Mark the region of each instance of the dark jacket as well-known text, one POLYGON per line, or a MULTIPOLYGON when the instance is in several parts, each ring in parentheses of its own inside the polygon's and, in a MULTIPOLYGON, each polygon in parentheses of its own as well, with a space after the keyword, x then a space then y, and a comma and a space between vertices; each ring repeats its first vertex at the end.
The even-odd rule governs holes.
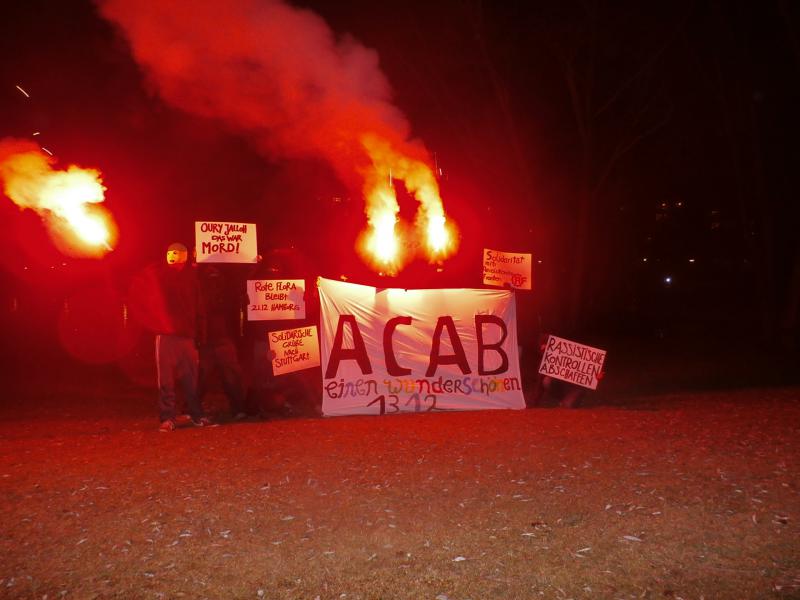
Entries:
POLYGON ((234 340, 238 338, 241 314, 246 305, 246 298, 242 290, 242 285, 236 271, 212 265, 201 265, 199 269, 200 273, 200 290, 206 325, 204 331, 203 343, 217 344, 227 340, 234 340))
POLYGON ((169 267, 165 264, 159 267, 157 274, 163 309, 163 318, 156 333, 176 335, 196 339, 201 335, 202 318, 204 313, 201 303, 197 274, 194 266, 188 264, 181 270, 169 267))

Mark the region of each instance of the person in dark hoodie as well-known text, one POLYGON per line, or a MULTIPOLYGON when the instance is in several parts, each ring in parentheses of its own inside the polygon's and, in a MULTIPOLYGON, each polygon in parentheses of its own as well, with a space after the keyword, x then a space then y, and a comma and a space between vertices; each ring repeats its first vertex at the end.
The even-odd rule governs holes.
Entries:
MULTIPOLYGON (((199 396, 202 400, 209 387, 211 375, 215 370, 219 374, 223 389, 228 399, 231 413, 235 421, 246 417, 243 377, 238 355, 236 340, 238 332, 240 315, 245 301, 237 283, 231 276, 233 271, 225 271, 220 266, 209 264, 199 266, 200 278, 200 289, 206 317, 206 326, 199 348, 199 396)), ((230 267, 235 265, 224 265, 230 267)))
POLYGON ((158 404, 161 432, 172 432, 176 426, 176 382, 181 386, 193 426, 207 426, 212 424, 205 415, 198 396, 198 353, 196 345, 203 326, 203 313, 195 268, 188 263, 188 250, 182 243, 173 243, 167 249, 165 262, 155 269, 154 306, 156 310, 156 327, 155 346, 159 397, 158 404))
POLYGON ((315 288, 309 289, 310 278, 306 274, 306 268, 298 252, 291 248, 282 248, 269 251, 248 279, 276 280, 281 279, 305 279, 305 293, 306 319, 247 321, 246 334, 252 345, 252 386, 249 397, 250 410, 265 418, 306 414, 318 415, 321 402, 321 393, 312 382, 322 381, 318 369, 286 374, 276 377, 273 372, 272 363, 274 353, 269 346, 268 335, 272 332, 314 324, 318 321, 318 303, 314 297, 315 288))

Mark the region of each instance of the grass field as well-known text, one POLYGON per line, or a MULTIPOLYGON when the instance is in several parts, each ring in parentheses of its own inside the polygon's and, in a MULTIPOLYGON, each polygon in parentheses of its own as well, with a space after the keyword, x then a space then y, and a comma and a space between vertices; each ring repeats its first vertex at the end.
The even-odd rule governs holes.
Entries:
POLYGON ((0 426, 0 598, 422 598, 454 600, 492 598, 800 598, 800 388, 787 387, 626 397, 615 403, 570 410, 556 408, 406 416, 255 421, 157 434, 153 391, 120 381, 102 379, 28 386, 28 394, 3 402, 0 426))

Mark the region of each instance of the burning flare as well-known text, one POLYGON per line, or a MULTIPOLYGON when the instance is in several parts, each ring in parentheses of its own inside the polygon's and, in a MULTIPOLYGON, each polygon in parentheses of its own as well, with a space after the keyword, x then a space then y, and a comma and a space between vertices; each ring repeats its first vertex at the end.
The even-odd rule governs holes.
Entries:
POLYGON ((369 250, 379 263, 390 265, 395 264, 400 258, 398 253, 399 247, 399 241, 395 229, 397 218, 392 210, 385 210, 381 211, 376 211, 370 221, 372 229, 368 244, 369 250))
POLYGON ((367 228, 360 238, 359 249, 373 267, 384 273, 393 273, 418 254, 437 264, 456 250, 457 235, 443 208, 430 156, 421 143, 410 138, 410 124, 393 101, 390 83, 380 68, 379 54, 351 36, 335 32, 320 15, 282 0, 227 0, 222 11, 217 0, 95 0, 101 15, 114 24, 130 44, 131 53, 157 94, 174 107, 225 124, 226 128, 249 138, 254 148, 270 159, 314 158, 326 161, 349 191, 361 191, 365 196, 367 228), (399 180, 421 205, 413 227, 402 223, 394 185, 399 180))
POLYGON ((51 233, 62 249, 76 255, 91 256, 101 256, 112 250, 116 235, 116 229, 112 216, 98 204, 104 201, 104 188, 99 172, 93 169, 83 169, 71 164, 66 170, 53 170, 52 165, 56 160, 44 154, 36 144, 20 140, 7 139, 0 141, 0 177, 5 195, 22 209, 28 208, 36 211, 48 225, 51 233))
POLYGON ((370 262, 387 274, 396 274, 415 251, 420 252, 432 263, 438 263, 449 257, 457 248, 457 236, 453 225, 447 221, 433 170, 421 159, 413 158, 395 150, 388 141, 373 135, 365 135, 361 141, 372 163, 364 170, 366 210, 369 225, 362 251, 370 262), (398 216, 400 209, 393 184, 395 180, 402 181, 407 191, 415 197, 419 203, 412 240, 403 240, 397 226, 400 222, 398 216))

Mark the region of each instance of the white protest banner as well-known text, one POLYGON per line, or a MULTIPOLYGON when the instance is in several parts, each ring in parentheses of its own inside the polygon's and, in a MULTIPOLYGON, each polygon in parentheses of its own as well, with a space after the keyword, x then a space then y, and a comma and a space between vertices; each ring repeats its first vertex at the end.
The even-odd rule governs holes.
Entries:
POLYGON ((539 373, 551 377, 592 389, 596 389, 599 379, 597 374, 602 373, 606 351, 578 343, 552 335, 549 335, 539 369, 539 373))
POLYGON ((197 263, 256 263, 258 258, 256 224, 246 223, 214 222, 207 221, 195 221, 195 246, 197 263))
POLYGON ((320 365, 320 357, 316 325, 286 330, 269 332, 268 337, 270 349, 274 351, 276 356, 272 361, 272 369, 275 376, 318 366, 320 365))
POLYGON ((305 319, 306 314, 304 296, 306 282, 302 279, 293 279, 291 280, 247 280, 247 288, 248 300, 247 317, 248 321, 305 319))
POLYGON ((514 294, 509 290, 454 289, 411 290, 378 288, 319 278, 323 377, 323 414, 327 416, 363 414, 384 414, 446 410, 501 409, 525 409, 519 368, 514 294))
POLYGON ((528 253, 510 253, 487 249, 484 249, 483 262, 483 284, 503 287, 509 283, 513 288, 531 290, 532 266, 532 255, 528 253))

